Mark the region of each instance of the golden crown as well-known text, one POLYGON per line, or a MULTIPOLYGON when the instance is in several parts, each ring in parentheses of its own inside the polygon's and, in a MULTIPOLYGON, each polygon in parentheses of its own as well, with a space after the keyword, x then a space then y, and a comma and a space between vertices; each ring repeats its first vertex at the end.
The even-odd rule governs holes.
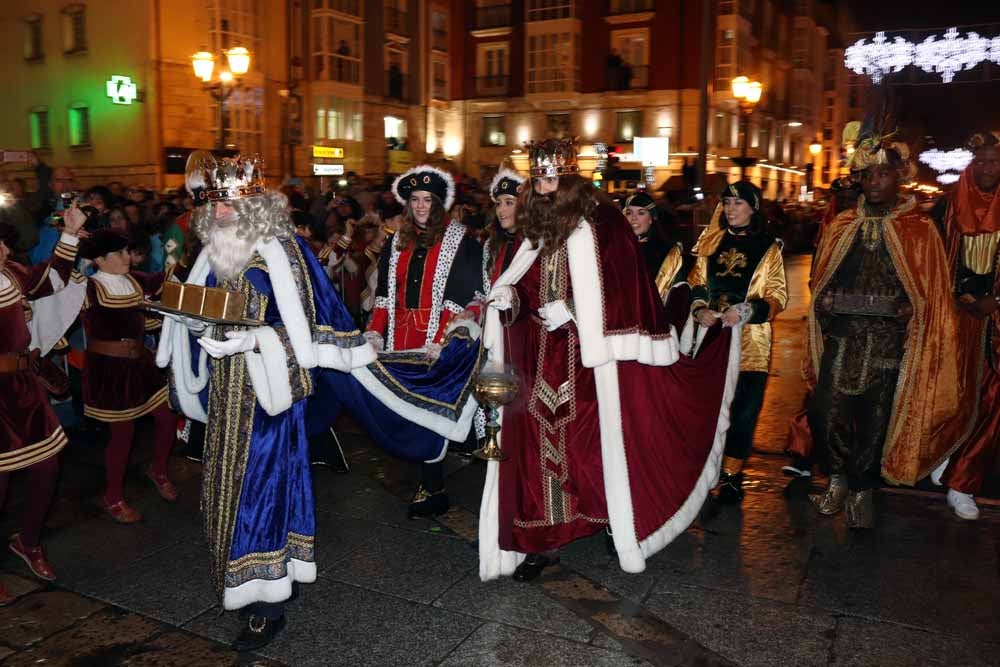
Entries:
POLYGON ((548 139, 542 142, 532 142, 525 144, 529 156, 530 174, 531 178, 557 177, 562 175, 578 173, 579 167, 577 163, 578 143, 576 139, 548 139))

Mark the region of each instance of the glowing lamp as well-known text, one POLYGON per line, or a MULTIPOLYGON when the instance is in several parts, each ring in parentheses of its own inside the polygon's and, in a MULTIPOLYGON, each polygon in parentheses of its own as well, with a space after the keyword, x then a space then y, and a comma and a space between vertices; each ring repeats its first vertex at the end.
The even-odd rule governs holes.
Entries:
POLYGON ((745 76, 739 76, 732 79, 731 83, 733 96, 738 99, 746 99, 750 82, 749 78, 745 76))
POLYGON ((250 63, 250 53, 245 47, 235 47, 227 50, 226 55, 230 70, 234 74, 238 76, 246 74, 249 69, 250 63))
POLYGON ((225 70, 219 73, 219 80, 223 83, 227 84, 232 82, 233 78, 233 73, 229 71, 225 70))
POLYGON ((206 51, 200 51, 191 57, 193 67, 196 77, 207 83, 211 80, 212 75, 214 68, 214 56, 210 53, 206 51))
POLYGON ((755 81, 749 83, 747 88, 745 98, 748 103, 753 104, 757 104, 761 98, 762 92, 762 83, 755 81))
POLYGON ((818 142, 814 142, 809 145, 809 151, 812 156, 815 157, 819 155, 822 149, 822 145, 818 142))

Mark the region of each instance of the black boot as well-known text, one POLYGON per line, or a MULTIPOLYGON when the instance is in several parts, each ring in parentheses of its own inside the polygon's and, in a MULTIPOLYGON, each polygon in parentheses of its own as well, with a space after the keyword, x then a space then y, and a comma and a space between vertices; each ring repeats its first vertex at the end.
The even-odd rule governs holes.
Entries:
POLYGON ((206 427, 204 423, 189 419, 188 439, 185 451, 185 457, 192 461, 201 462, 203 457, 206 427))
POLYGON ((408 518, 412 519, 417 518, 428 518, 432 516, 439 516, 447 513, 450 508, 450 501, 443 487, 439 490, 432 493, 427 491, 421 483, 408 507, 408 518))
POLYGON ((279 632, 285 627, 286 621, 284 613, 284 605, 280 603, 274 604, 256 602, 239 611, 249 613, 241 614, 241 618, 245 618, 246 623, 232 644, 232 648, 239 652, 254 652, 270 643, 279 632))
POLYGON ((744 492, 742 488, 743 477, 743 473, 722 473, 718 490, 718 500, 724 504, 738 504, 744 499, 744 492))
POLYGON ((349 466, 334 430, 330 430, 308 436, 309 451, 311 464, 329 467, 338 473, 346 473, 350 470, 349 466))
POLYGON ((616 557, 618 554, 614 542, 612 531, 610 526, 606 526, 604 531, 605 545, 607 553, 610 557, 616 557))
POLYGON ((545 568, 558 564, 560 559, 557 552, 545 554, 528 554, 526 558, 515 570, 512 577, 515 581, 524 582, 528 582, 532 581, 540 576, 545 568))

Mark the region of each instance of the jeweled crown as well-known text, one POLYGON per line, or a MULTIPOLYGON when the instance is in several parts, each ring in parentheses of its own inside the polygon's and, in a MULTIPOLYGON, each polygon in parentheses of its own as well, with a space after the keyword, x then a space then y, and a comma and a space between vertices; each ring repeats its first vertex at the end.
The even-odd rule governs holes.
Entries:
POLYGON ((209 202, 224 201, 263 195, 266 191, 261 175, 262 161, 258 155, 217 158, 209 151, 194 151, 188 158, 185 171, 186 186, 194 198, 196 206, 209 202))
POLYGON ((578 143, 576 139, 550 139, 540 142, 531 142, 524 144, 529 156, 530 176, 534 178, 557 177, 562 175, 578 173, 579 167, 577 163, 578 143))

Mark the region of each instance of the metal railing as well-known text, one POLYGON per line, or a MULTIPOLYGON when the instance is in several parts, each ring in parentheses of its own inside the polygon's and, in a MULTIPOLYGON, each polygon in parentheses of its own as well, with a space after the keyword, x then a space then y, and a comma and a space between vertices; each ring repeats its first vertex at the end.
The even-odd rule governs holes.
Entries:
POLYGON ((511 4, 504 4, 477 8, 475 24, 476 29, 485 29, 512 26, 511 13, 511 4))
POLYGON ((390 70, 386 72, 386 85, 385 94, 387 98, 403 101, 407 100, 407 94, 409 83, 407 74, 400 72, 394 72, 390 70))
POLYGON ((314 54, 314 65, 316 69, 314 76, 320 80, 330 80, 355 85, 360 84, 360 59, 336 54, 314 54))
POLYGON ((475 92, 478 97, 501 97, 510 94, 510 75, 487 75, 475 78, 475 92))
POLYGON ((649 84, 649 66, 643 66, 623 65, 619 67, 609 68, 606 72, 606 86, 605 90, 611 91, 618 90, 639 90, 648 88, 649 84))

